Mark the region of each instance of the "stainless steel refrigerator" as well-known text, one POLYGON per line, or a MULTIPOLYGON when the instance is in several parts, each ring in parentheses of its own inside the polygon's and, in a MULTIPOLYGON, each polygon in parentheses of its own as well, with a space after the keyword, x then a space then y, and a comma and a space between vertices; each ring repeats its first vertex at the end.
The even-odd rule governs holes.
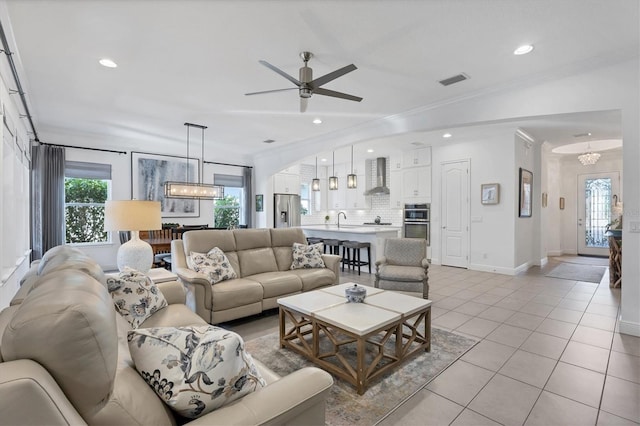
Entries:
POLYGON ((274 228, 283 228, 300 226, 300 220, 301 214, 300 210, 301 204, 299 195, 285 194, 274 194, 274 228))

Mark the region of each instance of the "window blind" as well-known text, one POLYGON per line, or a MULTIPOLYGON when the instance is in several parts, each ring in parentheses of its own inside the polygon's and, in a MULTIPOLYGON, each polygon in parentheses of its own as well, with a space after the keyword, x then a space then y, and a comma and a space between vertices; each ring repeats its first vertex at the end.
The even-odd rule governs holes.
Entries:
POLYGON ((69 161, 65 161, 65 177, 73 178, 94 179, 103 179, 110 180, 112 179, 111 164, 91 163, 87 162, 69 161))

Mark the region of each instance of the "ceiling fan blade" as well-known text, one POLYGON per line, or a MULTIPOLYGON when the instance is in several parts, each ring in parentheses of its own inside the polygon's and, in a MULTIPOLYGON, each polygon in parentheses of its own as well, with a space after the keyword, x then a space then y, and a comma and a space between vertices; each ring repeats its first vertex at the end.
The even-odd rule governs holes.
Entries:
POLYGON ((298 88, 287 88, 283 89, 278 89, 263 91, 247 93, 245 93, 246 96, 253 95, 263 94, 277 92, 293 90, 298 90, 298 88))
POLYGON ((290 75, 264 60, 260 60, 259 63, 272 70, 290 81, 300 87, 301 83, 301 82, 295 78, 290 75))
POLYGON ((302 98, 301 96, 300 101, 300 112, 303 113, 307 110, 308 102, 308 98, 302 98))
POLYGON ((324 75, 315 79, 308 84, 315 89, 341 76, 353 71, 358 68, 353 64, 349 65, 344 67, 330 73, 324 75))
POLYGON ((334 97, 353 101, 360 102, 363 98, 352 95, 347 94, 322 88, 318 88, 314 90, 313 89, 313 94, 315 94, 334 97))

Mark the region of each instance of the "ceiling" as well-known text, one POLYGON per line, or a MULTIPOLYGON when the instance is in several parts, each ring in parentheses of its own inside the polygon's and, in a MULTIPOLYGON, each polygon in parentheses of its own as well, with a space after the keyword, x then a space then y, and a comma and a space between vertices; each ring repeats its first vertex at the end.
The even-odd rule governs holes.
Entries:
MULTIPOLYGON (((207 148, 248 158, 320 135, 347 129, 427 105, 434 105, 475 93, 578 68, 596 67, 607 61, 620 61, 639 55, 638 6, 637 1, 563 0, 302 1, 108 0, 60 0, 56 1, 6 0, 19 71, 40 140, 60 144, 60 134, 101 135, 101 145, 159 152, 183 149, 185 137, 184 121, 207 125, 207 148), (353 63, 358 69, 327 84, 323 87, 363 97, 362 103, 316 95, 312 96, 306 113, 300 114, 297 90, 245 97, 247 92, 293 87, 290 82, 257 62, 263 59, 297 78, 301 51, 314 52, 310 64, 316 77, 353 63), (464 72, 470 79, 445 88, 437 81, 464 72), (512 55, 515 48, 526 43, 534 44, 534 52, 523 56, 512 55), (106 56, 119 65, 112 70, 97 63, 106 56), (322 118, 323 124, 312 124, 313 118, 322 118)), ((591 131, 594 139, 621 139, 620 116, 615 111, 523 119, 518 125, 533 136, 555 146, 575 142, 574 135, 591 131)), ((440 140, 441 132, 430 132, 427 139, 440 140)), ((455 137, 462 138, 466 129, 457 129, 455 137)), ((409 148, 413 135, 407 135, 405 142, 409 148)))

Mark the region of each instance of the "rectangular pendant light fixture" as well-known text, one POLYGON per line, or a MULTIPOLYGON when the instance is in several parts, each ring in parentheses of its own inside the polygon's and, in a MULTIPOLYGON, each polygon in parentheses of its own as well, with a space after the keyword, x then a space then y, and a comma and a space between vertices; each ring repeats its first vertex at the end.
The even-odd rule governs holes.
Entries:
POLYGON ((320 191, 320 181, 318 177, 317 161, 317 157, 316 155, 315 162, 315 178, 312 179, 312 183, 311 188, 312 186, 312 191, 320 191))
POLYGON ((333 159, 332 164, 333 170, 332 174, 333 174, 329 179, 329 190, 337 190, 338 188, 338 179, 335 175, 335 151, 331 154, 333 155, 333 159))
POLYGON ((347 175, 347 188, 352 189, 357 188, 357 177, 353 172, 353 144, 351 147, 351 173, 347 175))

